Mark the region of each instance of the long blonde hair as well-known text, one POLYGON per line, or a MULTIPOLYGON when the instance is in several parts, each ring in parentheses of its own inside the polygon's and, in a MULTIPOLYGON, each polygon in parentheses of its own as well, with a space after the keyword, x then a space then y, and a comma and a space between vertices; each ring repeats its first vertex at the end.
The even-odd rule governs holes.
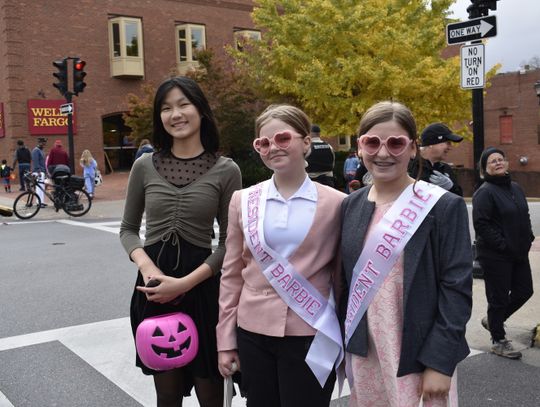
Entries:
POLYGON ((82 153, 80 160, 80 162, 83 166, 87 166, 90 165, 93 159, 93 157, 90 151, 88 150, 84 150, 82 153))

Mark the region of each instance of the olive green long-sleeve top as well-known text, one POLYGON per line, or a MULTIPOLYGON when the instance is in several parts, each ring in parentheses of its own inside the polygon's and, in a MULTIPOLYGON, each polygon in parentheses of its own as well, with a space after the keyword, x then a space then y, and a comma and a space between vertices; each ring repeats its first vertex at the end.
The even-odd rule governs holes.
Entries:
POLYGON ((219 157, 215 165, 204 174, 189 185, 179 188, 171 184, 160 175, 152 163, 152 154, 146 154, 134 162, 129 178, 123 218, 120 229, 120 240, 129 256, 136 248, 144 247, 139 235, 143 213, 146 212, 146 222, 145 247, 160 241, 173 243, 179 236, 192 244, 205 248, 211 248, 211 244, 214 218, 218 221, 220 231, 218 248, 205 260, 215 274, 219 272, 224 258, 229 202, 233 192, 241 188, 241 176, 239 167, 230 158, 219 157))

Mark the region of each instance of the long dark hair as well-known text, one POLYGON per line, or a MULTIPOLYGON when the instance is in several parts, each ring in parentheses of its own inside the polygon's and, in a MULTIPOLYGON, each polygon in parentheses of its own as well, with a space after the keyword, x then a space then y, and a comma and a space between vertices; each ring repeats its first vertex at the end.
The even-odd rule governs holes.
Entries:
POLYGON ((173 142, 172 136, 166 132, 161 119, 161 107, 168 93, 175 87, 179 88, 191 103, 195 106, 201 117, 201 129, 200 131, 201 143, 205 151, 214 154, 219 150, 219 131, 214 116, 207 99, 198 84, 193 80, 187 77, 175 77, 165 80, 158 88, 154 99, 153 110, 153 144, 160 149, 161 153, 170 153, 173 142))

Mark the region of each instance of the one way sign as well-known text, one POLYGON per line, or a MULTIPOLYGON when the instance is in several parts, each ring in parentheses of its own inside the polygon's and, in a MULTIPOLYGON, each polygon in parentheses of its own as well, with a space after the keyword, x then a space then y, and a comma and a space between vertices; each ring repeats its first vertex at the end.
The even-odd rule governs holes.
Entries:
POLYGON ((496 16, 493 15, 470 20, 463 22, 448 24, 446 33, 447 35, 447 42, 449 45, 467 42, 496 36, 497 32, 496 21, 496 16))

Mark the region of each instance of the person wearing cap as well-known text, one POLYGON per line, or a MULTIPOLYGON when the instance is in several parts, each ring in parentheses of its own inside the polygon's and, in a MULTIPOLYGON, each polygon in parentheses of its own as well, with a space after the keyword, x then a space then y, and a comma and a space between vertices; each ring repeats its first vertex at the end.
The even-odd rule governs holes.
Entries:
MULTIPOLYGON (((420 153, 423 159, 422 171, 420 179, 437 185, 447 190, 460 196, 463 196, 462 188, 458 185, 456 177, 450 165, 444 162, 448 153, 452 148, 452 142, 458 143, 462 141, 464 137, 454 134, 444 123, 432 123, 424 129, 421 135, 421 142, 420 153)), ((410 163, 409 172, 412 178, 416 178, 420 169, 420 160, 415 160, 410 163)))
POLYGON ((308 165, 306 170, 310 179, 325 185, 333 187, 335 186, 333 171, 335 159, 335 155, 332 147, 320 138, 320 127, 314 123, 311 127, 311 148, 306 158, 308 165))
POLYGON ((46 173, 45 154, 43 150, 46 144, 47 139, 39 136, 37 146, 32 150, 31 156, 32 160, 32 172, 37 178, 38 185, 42 188, 36 188, 36 192, 39 197, 41 201, 41 207, 45 207, 47 206, 44 202, 44 197, 45 181, 46 173))
POLYGON ((482 326, 490 332, 493 344, 490 352, 511 359, 521 359, 521 352, 515 350, 506 336, 504 322, 514 313, 523 306, 533 293, 532 275, 528 254, 535 237, 533 233, 525 193, 517 183, 512 181, 508 172, 508 164, 504 152, 498 148, 488 147, 482 152, 479 164, 480 175, 484 182, 473 194, 473 223, 476 235, 477 258, 484 272, 484 280, 488 305, 487 314, 481 321, 482 326))
POLYGON ((60 164, 65 165, 69 167, 69 157, 67 152, 63 148, 61 140, 57 139, 55 142, 54 146, 50 151, 46 161, 48 175, 52 175, 55 167, 60 164))
POLYGON ((25 187, 24 174, 30 172, 31 166, 31 153, 29 149, 24 145, 24 140, 17 140, 17 149, 14 154, 14 158, 12 168, 17 168, 16 165, 18 165, 20 187, 19 191, 25 191, 25 187))

